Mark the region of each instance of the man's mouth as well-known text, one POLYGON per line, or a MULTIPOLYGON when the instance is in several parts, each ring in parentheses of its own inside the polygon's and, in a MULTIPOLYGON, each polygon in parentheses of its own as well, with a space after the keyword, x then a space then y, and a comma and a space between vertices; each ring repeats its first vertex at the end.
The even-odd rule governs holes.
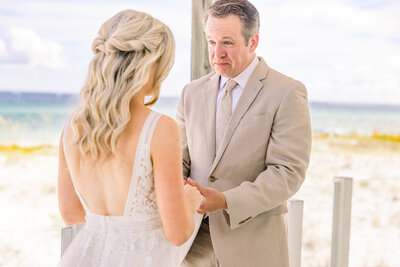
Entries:
POLYGON ((229 63, 221 62, 215 62, 214 65, 221 66, 227 65, 229 63))

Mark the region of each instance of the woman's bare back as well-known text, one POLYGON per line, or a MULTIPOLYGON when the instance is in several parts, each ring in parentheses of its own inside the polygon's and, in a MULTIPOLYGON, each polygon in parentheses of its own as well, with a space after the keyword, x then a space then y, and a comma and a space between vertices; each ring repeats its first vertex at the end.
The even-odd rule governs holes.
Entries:
POLYGON ((114 156, 108 160, 98 162, 87 157, 82 158, 78 145, 71 145, 73 142, 73 133, 71 127, 67 127, 64 132, 65 136, 66 158, 71 176, 77 188, 88 207, 93 213, 104 215, 121 216, 123 215, 126 201, 131 181, 138 140, 145 121, 151 110, 147 109, 135 109, 135 113, 121 137, 118 149, 120 157, 114 156))

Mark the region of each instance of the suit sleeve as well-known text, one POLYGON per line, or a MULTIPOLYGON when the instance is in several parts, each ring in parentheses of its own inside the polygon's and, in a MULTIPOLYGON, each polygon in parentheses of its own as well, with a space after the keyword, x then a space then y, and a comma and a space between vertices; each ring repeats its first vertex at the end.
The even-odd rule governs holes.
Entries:
POLYGON ((300 82, 296 82, 296 84, 286 92, 276 112, 266 152, 265 160, 266 170, 260 173, 257 177, 254 182, 244 182, 238 187, 223 192, 226 198, 228 211, 223 211, 231 230, 244 225, 258 215, 271 210, 282 204, 298 191, 305 178, 305 174, 309 161, 311 146, 311 126, 308 108, 307 93, 305 87, 300 82))
POLYGON ((185 114, 185 94, 186 86, 182 91, 180 99, 178 104, 176 117, 178 125, 179 125, 182 143, 182 152, 183 162, 182 160, 183 168, 183 176, 185 180, 190 176, 190 170, 191 162, 187 141, 187 136, 185 114))

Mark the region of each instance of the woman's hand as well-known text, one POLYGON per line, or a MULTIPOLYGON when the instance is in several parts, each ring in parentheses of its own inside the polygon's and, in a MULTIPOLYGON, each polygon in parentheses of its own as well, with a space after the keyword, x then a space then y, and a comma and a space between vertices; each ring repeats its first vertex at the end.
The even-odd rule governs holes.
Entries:
POLYGON ((187 184, 184 186, 184 190, 186 198, 189 204, 190 211, 194 214, 195 211, 199 209, 200 205, 201 205, 204 198, 201 194, 197 188, 189 184, 187 184))

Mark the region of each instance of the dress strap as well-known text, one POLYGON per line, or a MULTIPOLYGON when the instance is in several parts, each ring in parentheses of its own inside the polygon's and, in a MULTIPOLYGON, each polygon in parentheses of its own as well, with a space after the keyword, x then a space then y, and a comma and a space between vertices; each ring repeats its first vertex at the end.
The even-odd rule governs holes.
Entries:
POLYGON ((150 149, 152 138, 154 131, 159 119, 161 118, 162 114, 158 113, 159 112, 152 111, 152 113, 148 116, 152 116, 149 118, 149 122, 150 121, 147 129, 144 129, 146 134, 145 135, 145 142, 144 142, 150 149))
POLYGON ((155 127, 159 119, 163 115, 157 112, 152 111, 147 117, 142 127, 140 135, 138 140, 132 173, 130 188, 129 189, 124 211, 124 216, 128 216, 130 212, 133 201, 138 184, 139 166, 142 158, 148 160, 150 163, 150 148, 152 136, 154 132, 155 127))

